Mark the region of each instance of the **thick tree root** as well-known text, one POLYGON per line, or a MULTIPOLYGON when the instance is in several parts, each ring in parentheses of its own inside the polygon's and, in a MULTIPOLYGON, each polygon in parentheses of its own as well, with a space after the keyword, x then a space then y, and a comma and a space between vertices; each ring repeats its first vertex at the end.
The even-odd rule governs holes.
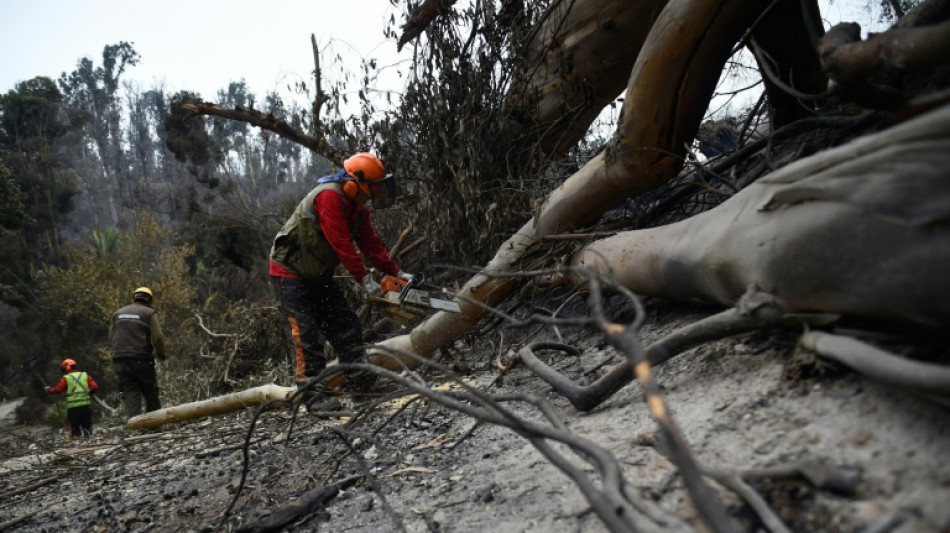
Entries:
MULTIPOLYGON (((652 366, 660 365, 686 350, 708 342, 780 324, 784 314, 776 302, 767 295, 750 290, 743 298, 739 306, 708 317, 676 331, 645 348, 645 359, 652 366)), ((634 379, 633 366, 629 359, 614 367, 590 385, 580 386, 539 359, 533 352, 538 349, 557 349, 576 354, 575 348, 549 343, 537 343, 522 348, 519 353, 521 360, 542 379, 570 401, 575 408, 581 411, 588 411, 595 408, 634 379)))
POLYGON ((803 334, 799 341, 800 345, 830 359, 847 366, 858 372, 879 382, 910 389, 923 394, 934 394, 945 397, 950 397, 950 368, 944 365, 930 364, 906 359, 853 338, 815 331, 803 334))

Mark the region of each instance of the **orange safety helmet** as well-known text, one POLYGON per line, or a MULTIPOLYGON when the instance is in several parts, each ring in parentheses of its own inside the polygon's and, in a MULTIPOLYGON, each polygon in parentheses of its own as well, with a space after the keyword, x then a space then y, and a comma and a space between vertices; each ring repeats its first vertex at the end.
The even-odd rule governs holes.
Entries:
POLYGON ((72 359, 67 358, 61 362, 61 367, 64 372, 71 372, 75 370, 78 364, 72 359))
POLYGON ((374 209, 381 209, 393 206, 397 194, 395 180, 393 174, 386 174, 383 163, 375 155, 365 152, 355 154, 343 162, 344 171, 352 178, 344 182, 342 186, 344 194, 351 199, 355 199, 358 192, 362 192, 372 199, 374 209))
POLYGON ((343 186, 344 193, 350 198, 355 198, 358 191, 362 190, 365 194, 370 195, 369 183, 383 179, 385 177, 385 169, 383 164, 378 157, 370 153, 362 152, 354 155, 344 161, 343 167, 346 172, 356 180, 347 181, 343 186))

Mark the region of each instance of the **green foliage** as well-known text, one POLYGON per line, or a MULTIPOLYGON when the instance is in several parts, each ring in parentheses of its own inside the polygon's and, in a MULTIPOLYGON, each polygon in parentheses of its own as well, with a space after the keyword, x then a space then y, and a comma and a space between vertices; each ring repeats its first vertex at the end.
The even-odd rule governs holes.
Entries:
POLYGON ((108 227, 103 230, 95 229, 93 231, 93 243, 98 257, 106 256, 114 253, 118 242, 119 233, 114 228, 108 227))
POLYGON ((111 317, 115 310, 129 303, 133 289, 143 285, 150 287, 155 295, 155 303, 172 355, 183 348, 176 343, 181 327, 194 305, 195 290, 191 283, 187 262, 193 251, 191 247, 176 245, 170 228, 161 226, 154 214, 144 211, 130 227, 119 233, 110 251, 101 249, 94 241, 69 247, 67 251, 68 267, 47 265, 34 272, 40 297, 33 311, 45 318, 49 344, 56 358, 65 353, 74 354, 76 350, 82 351, 86 359, 98 359, 92 370, 100 371, 108 355, 94 349, 105 345, 111 317))
POLYGON ((18 83, 15 89, 0 97, 0 145, 7 148, 32 149, 23 143, 32 140, 42 140, 48 143, 65 133, 66 124, 60 121, 59 111, 62 100, 62 95, 52 80, 46 77, 37 77, 30 80, 18 83))
POLYGON ((14 180, 10 170, 0 158, 0 227, 11 230, 19 228, 23 223, 26 217, 26 213, 23 201, 23 194, 19 186, 14 180))
POLYGON ((35 261, 57 263, 60 259, 60 226, 73 209, 77 188, 70 175, 62 170, 57 145, 58 140, 68 131, 68 125, 62 121, 60 110, 62 96, 54 83, 47 77, 38 77, 18 84, 15 89, 0 97, 0 161, 8 173, 6 179, 0 174, 0 185, 3 191, 4 204, 12 209, 8 212, 4 208, 4 226, 18 228, 18 238, 3 247, 0 258, 7 269, 0 276, 0 282, 19 283, 28 278, 28 264, 35 261), (17 199, 22 203, 17 210, 17 199))

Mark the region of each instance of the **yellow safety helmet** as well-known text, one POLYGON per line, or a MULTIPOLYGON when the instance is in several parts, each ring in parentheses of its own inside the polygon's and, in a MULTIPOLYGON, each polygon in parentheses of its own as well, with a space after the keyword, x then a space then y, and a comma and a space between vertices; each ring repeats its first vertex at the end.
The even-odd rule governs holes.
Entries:
POLYGON ((147 287, 142 287, 136 288, 133 292, 133 302, 138 301, 143 302, 147 304, 151 304, 153 300, 153 294, 151 290, 147 287))

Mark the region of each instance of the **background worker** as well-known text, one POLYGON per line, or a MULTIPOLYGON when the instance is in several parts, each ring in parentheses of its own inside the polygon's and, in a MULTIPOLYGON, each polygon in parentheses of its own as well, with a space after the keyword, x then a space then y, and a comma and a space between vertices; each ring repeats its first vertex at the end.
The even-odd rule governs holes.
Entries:
POLYGON ((50 394, 57 394, 66 393, 67 418, 70 425, 72 437, 92 436, 92 425, 91 396, 98 390, 98 386, 94 379, 85 372, 79 371, 76 361, 67 358, 61 362, 61 369, 64 375, 55 387, 45 387, 45 391, 50 394))
MULTIPOLYGON (((271 251, 269 271, 276 300, 283 319, 283 324, 294 381, 298 386, 320 373, 330 360, 324 352, 321 334, 330 342, 341 363, 355 363, 363 357, 361 324, 358 317, 345 300, 343 292, 332 277, 335 267, 340 264, 362 285, 368 295, 378 292, 380 287, 368 272, 358 251, 381 272, 409 280, 413 277, 401 270, 391 258, 372 226, 366 202, 372 198, 374 208, 388 207, 395 199, 395 185, 391 175, 386 175, 383 163, 371 153, 357 153, 345 161, 340 172, 317 180, 317 186, 306 195, 275 237, 271 251)), ((365 372, 346 375, 346 390, 365 390, 375 382, 375 374, 365 372)))
POLYGON ((156 357, 162 361, 166 361, 165 344, 158 318, 152 307, 153 301, 152 291, 147 287, 140 287, 133 291, 132 303, 118 310, 114 313, 109 335, 113 365, 118 382, 127 416, 131 418, 141 413, 141 402, 144 397, 146 412, 160 409, 159 390, 154 361, 156 357))

